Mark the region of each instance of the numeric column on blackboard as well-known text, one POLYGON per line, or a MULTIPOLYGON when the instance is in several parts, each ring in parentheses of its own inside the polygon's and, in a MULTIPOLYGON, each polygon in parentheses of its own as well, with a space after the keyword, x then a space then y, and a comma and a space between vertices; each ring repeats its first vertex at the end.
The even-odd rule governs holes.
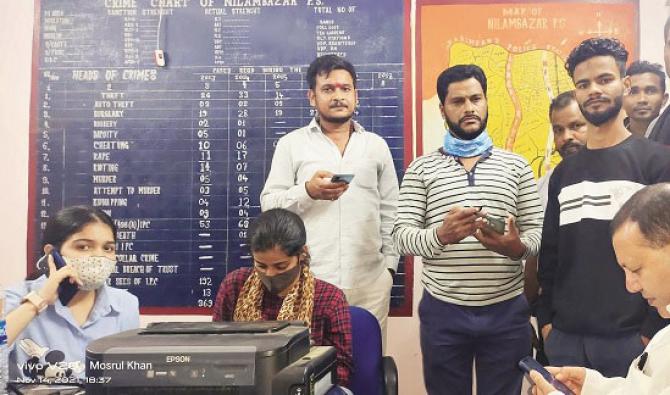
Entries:
POLYGON ((300 66, 264 67, 266 78, 266 133, 265 149, 266 155, 263 178, 265 179, 270 170, 273 154, 279 139, 291 131, 300 128, 306 124, 303 110, 309 106, 303 86, 304 75, 302 74, 300 66))
POLYGON ((262 73, 257 73, 255 67, 238 67, 230 78, 231 138, 231 181, 229 218, 230 240, 230 257, 240 256, 239 262, 229 262, 229 271, 242 266, 249 266, 251 262, 247 242, 250 219, 257 216, 260 211, 259 197, 260 193, 259 183, 263 183, 263 146, 265 134, 264 105, 264 93, 265 83, 262 73))
MULTIPOLYGON (((215 254, 220 250, 226 251, 225 230, 225 225, 220 218, 225 216, 222 212, 222 200, 215 204, 219 180, 217 176, 222 173, 215 171, 217 156, 223 156, 226 146, 220 124, 218 131, 214 126, 217 117, 211 112, 217 105, 213 95, 216 91, 214 86, 217 82, 217 74, 199 74, 200 88, 194 110, 196 115, 194 172, 195 170, 197 192, 195 202, 195 230, 192 243, 193 251, 192 261, 197 263, 194 268, 197 272, 199 278, 196 291, 196 306, 208 308, 213 306, 214 285, 215 265, 224 256, 215 254)), ((226 114, 219 114, 222 119, 226 114)))

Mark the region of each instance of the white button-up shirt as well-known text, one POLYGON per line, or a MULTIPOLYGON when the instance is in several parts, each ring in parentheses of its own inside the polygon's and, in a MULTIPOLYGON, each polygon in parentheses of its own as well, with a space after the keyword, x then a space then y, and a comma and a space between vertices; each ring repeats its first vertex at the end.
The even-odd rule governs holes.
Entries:
POLYGON ((642 356, 637 357, 631 364, 626 377, 605 378, 598 371, 587 369, 584 383, 581 390, 582 395, 670 395, 670 327, 665 327, 654 336, 645 349, 646 360, 642 361, 642 356))
POLYGON ((261 195, 261 207, 263 211, 275 208, 285 208, 298 214, 304 221, 307 233, 307 243, 311 257, 311 268, 316 277, 344 289, 360 288, 370 284, 389 268, 396 271, 399 257, 393 250, 391 234, 397 210, 398 194, 398 183, 391 154, 386 142, 378 135, 365 130, 356 122, 343 155, 336 144, 323 133, 318 123, 313 119, 308 126, 293 131, 279 140, 273 157, 271 169, 261 195), (305 185, 319 169, 338 174, 355 174, 348 190, 336 201, 314 200, 307 193, 305 185))

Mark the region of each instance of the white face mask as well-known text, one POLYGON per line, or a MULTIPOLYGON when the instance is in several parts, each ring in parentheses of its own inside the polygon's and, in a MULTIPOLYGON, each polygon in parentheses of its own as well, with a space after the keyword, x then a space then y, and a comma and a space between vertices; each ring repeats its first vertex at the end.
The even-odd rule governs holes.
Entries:
POLYGON ((64 260, 75 269, 82 284, 79 288, 82 290, 89 291, 96 290, 103 286, 107 280, 114 271, 116 265, 116 261, 107 257, 95 256, 88 257, 78 257, 76 258, 64 257, 64 260))

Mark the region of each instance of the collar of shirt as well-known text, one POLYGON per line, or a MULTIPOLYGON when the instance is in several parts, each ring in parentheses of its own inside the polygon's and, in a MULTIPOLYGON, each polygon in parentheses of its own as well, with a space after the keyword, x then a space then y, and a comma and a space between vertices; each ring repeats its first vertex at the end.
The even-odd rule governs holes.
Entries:
MULTIPOLYGON (((100 289, 96 291, 96 296, 93 308, 92 309, 87 320, 81 327, 81 329, 85 328, 93 324, 98 320, 113 313, 118 313, 122 310, 123 306, 120 305, 120 301, 111 297, 108 290, 109 286, 105 284, 100 289)), ((54 306, 56 313, 71 323, 74 327, 79 328, 79 325, 75 322, 70 310, 57 299, 54 306)), ((37 292, 42 288, 47 279, 46 275, 43 275, 32 283, 29 290, 37 292)))
POLYGON ((650 122, 644 135, 645 138, 649 138, 649 137, 657 122, 659 121, 660 115, 659 115, 650 122))
MULTIPOLYGON (((460 157, 452 155, 446 152, 443 147, 441 147, 437 150, 444 156, 450 158, 459 163, 461 163, 460 159, 462 159, 460 157)), ((486 159, 492 155, 493 151, 493 147, 489 147, 486 151, 483 152, 477 162, 478 163, 486 159)))
POLYGON ((116 300, 110 296, 109 286, 105 284, 100 289, 96 291, 96 298, 95 303, 87 321, 84 326, 90 325, 102 317, 107 316, 113 313, 118 314, 122 309, 118 300, 116 300))
MULTIPOLYGON (((323 133, 321 127, 316 118, 312 118, 308 126, 309 130, 313 132, 319 132, 323 133)), ((353 125, 352 130, 353 128, 352 132, 359 133, 363 133, 365 130, 361 125, 354 120, 351 120, 351 125, 353 125)))

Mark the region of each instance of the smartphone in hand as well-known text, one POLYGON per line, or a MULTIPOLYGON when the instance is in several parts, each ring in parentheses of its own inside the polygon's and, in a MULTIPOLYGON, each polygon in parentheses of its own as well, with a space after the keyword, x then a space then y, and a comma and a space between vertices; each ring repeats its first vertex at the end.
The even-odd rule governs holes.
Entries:
MULTIPOLYGON (((69 282, 69 278, 65 278, 60 282, 58 289, 58 295, 61 302, 65 307, 78 291, 78 286, 69 282)), ((51 252, 55 266, 57 270, 65 266, 66 264, 64 260, 60 254, 54 248, 51 252)))
POLYGON ((491 229, 500 234, 504 234, 505 230, 505 226, 506 222, 504 218, 493 217, 493 216, 487 214, 481 213, 483 206, 474 206, 477 210, 477 215, 485 219, 487 227, 491 229))
POLYGON ((505 232, 505 220, 502 218, 493 217, 489 215, 486 215, 485 218, 487 222, 487 225, 496 232, 500 234, 504 234, 505 232))
POLYGON ((551 384, 559 391, 566 395, 575 395, 566 385, 559 381, 555 379, 555 377, 538 362, 534 358, 527 356, 520 360, 518 364, 519 368, 528 374, 533 370, 537 371, 551 384))
POLYGON ((331 178, 331 182, 334 183, 341 183, 350 184, 354 177, 354 174, 334 174, 331 178))

